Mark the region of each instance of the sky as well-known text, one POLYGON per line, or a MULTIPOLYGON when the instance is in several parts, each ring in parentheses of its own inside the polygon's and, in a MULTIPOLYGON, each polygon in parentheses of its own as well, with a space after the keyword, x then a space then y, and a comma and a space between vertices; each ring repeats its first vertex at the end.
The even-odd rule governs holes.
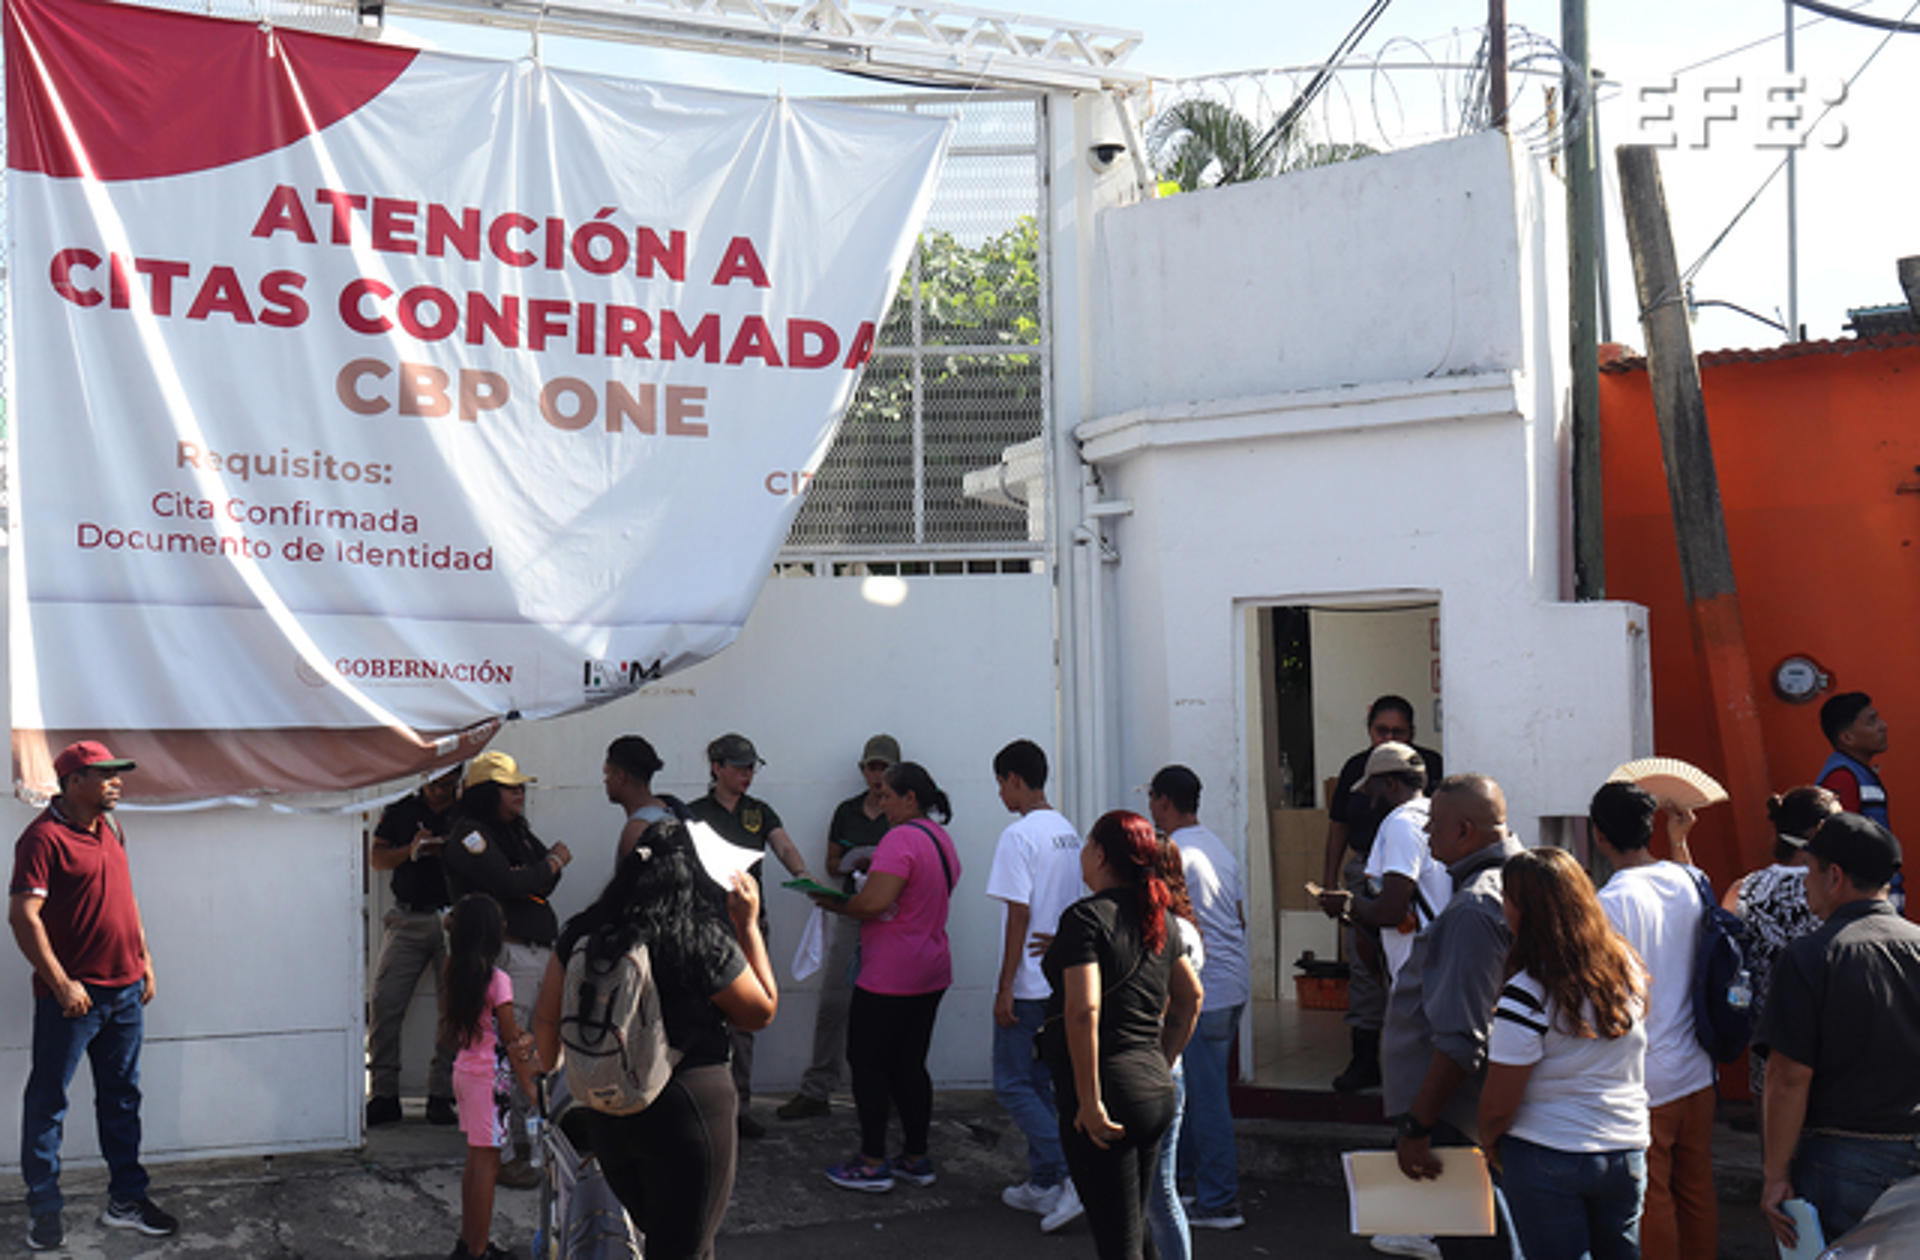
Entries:
MULTIPOLYGON (((1591 0, 1591 62, 1613 82, 1600 110, 1612 339, 1642 345, 1611 149, 1641 136, 1637 90, 1711 57, 1713 64, 1677 76, 1673 98, 1681 146, 1662 152, 1662 171, 1682 268, 1702 256, 1779 163, 1782 153, 1757 147, 1752 129, 1704 120, 1730 102, 1748 121, 1765 110, 1764 92, 1784 70, 1785 0, 1591 0), (1709 84, 1722 90, 1714 105, 1704 93, 1709 84), (1720 56, 1759 40, 1748 52, 1720 56)), ((1920 35, 1893 35, 1797 158, 1799 193, 1799 319, 1811 338, 1843 337, 1848 308, 1902 302, 1895 267, 1900 255, 1920 253, 1920 169, 1913 164, 1912 117, 1920 83, 1920 35)), ((1368 6, 1367 0, 1037 0, 1015 12, 1140 31, 1144 38, 1128 67, 1170 79, 1318 63, 1327 57, 1368 6)), ((733 58, 546 38, 540 50, 549 64, 744 91, 847 95, 883 89, 846 76, 733 58)), ((1788 304, 1786 181, 1779 176, 1696 272, 1696 299, 1731 302, 1782 321, 1788 304)), ((1487 16, 1484 0, 1395 0, 1359 46, 1361 58, 1470 57, 1487 16)), ((1883 41, 1882 33, 1798 12, 1795 62, 1814 91, 1831 98, 1883 41)), ((1781 331, 1724 308, 1702 308, 1694 329, 1697 349, 1777 345, 1781 331)), ((1391 90, 1402 93, 1403 140, 1438 132, 1440 75, 1425 70, 1393 73, 1391 90)), ((401 23, 402 28, 446 50, 515 58, 529 51, 527 35, 401 23)), ((1334 127, 1366 125, 1380 81, 1377 75, 1344 74, 1324 113, 1334 127)), ((1559 44, 1561 0, 1508 0, 1508 22, 1559 44)), ((1920 19, 1920 0, 1839 0, 1875 17, 1920 19)), ((1520 78, 1516 123, 1542 118, 1546 78, 1520 78)), ((1174 90, 1156 85, 1156 101, 1174 90)))

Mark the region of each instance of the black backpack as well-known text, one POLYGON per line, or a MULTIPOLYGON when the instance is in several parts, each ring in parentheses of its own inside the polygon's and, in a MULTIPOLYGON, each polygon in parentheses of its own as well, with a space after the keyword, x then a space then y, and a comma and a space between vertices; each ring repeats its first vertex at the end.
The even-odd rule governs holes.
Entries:
POLYGON ((1751 982, 1744 958, 1750 931, 1742 919, 1721 907, 1713 897, 1711 886, 1702 872, 1689 868, 1704 905, 1693 970, 1692 1001, 1697 1042, 1718 1063, 1732 1062, 1746 1050, 1753 1032, 1754 1014, 1751 1008, 1751 982))

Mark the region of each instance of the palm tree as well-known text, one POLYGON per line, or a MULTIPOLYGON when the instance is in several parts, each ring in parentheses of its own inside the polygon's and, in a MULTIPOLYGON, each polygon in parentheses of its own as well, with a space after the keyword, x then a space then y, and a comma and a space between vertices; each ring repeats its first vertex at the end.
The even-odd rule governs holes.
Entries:
POLYGON ((1149 137, 1150 155, 1163 180, 1176 183, 1182 191, 1250 181, 1309 167, 1326 165, 1368 155, 1376 151, 1364 144, 1310 143, 1298 123, 1275 137, 1226 104, 1204 97, 1191 97, 1175 103, 1154 121, 1149 137))

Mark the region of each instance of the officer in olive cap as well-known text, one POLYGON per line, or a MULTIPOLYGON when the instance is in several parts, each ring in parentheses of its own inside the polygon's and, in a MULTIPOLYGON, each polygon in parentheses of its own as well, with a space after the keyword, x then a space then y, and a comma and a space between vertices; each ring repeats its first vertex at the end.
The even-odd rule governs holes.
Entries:
MULTIPOLYGON (((801 855, 771 805, 747 793, 758 767, 764 763, 749 738, 730 732, 712 741, 706 749, 711 775, 709 792, 688 807, 695 819, 708 824, 728 842, 762 854, 770 846, 788 872, 796 878, 811 878, 801 855)), ((732 1030, 733 1054, 732 1071, 739 1097, 738 1126, 741 1137, 756 1138, 764 1136, 766 1128, 749 1113, 754 1034, 737 1028, 732 1030)), ((760 912, 763 936, 767 930, 765 898, 760 912)), ((755 869, 764 884, 764 863, 755 869)))

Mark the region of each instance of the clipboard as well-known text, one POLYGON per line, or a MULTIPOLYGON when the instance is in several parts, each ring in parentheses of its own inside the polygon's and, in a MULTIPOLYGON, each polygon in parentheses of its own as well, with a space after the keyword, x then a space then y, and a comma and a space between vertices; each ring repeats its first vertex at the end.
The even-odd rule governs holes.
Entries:
POLYGON ((1394 1151, 1360 1151, 1343 1153, 1342 1159, 1348 1188, 1351 1232, 1357 1235, 1401 1234, 1488 1237, 1497 1233, 1492 1185, 1484 1153, 1478 1147, 1433 1148, 1444 1169, 1437 1179, 1416 1181, 1403 1174, 1394 1151))
POLYGON ((847 899, 850 895, 840 889, 834 888, 809 878, 796 878, 781 882, 781 887, 812 895, 821 895, 843 900, 847 899))

